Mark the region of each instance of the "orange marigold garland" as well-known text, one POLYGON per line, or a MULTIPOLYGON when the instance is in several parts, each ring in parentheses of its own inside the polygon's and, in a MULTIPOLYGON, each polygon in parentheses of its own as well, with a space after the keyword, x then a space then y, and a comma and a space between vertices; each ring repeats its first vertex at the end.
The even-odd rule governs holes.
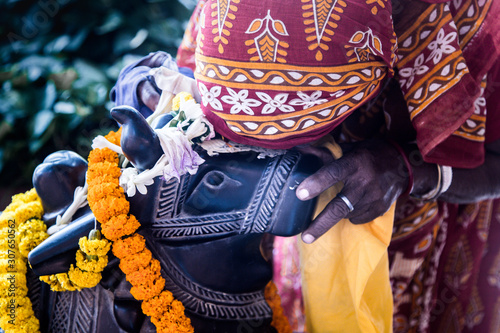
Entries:
MULTIPOLYGON (((129 204, 122 189, 119 184, 120 169, 118 165, 118 154, 108 149, 93 149, 89 156, 87 179, 89 190, 88 203, 96 218, 101 224, 103 235, 113 242, 113 252, 120 260, 120 267, 125 274, 128 281, 132 284, 131 293, 137 300, 143 300, 143 310, 145 314, 150 316, 152 321, 156 326, 158 332, 184 332, 189 333, 194 331, 189 318, 184 315, 184 308, 180 302, 165 296, 171 293, 164 291, 165 280, 160 273, 160 265, 158 261, 152 258, 152 253, 146 248, 144 238, 135 232, 141 225, 134 216, 129 213, 129 204), (155 306, 157 299, 161 303, 161 307, 155 306)), ((105 137, 111 142, 119 146, 120 132, 112 132, 105 137)))
MULTIPOLYGON (((158 332, 167 332, 190 333, 194 332, 190 319, 184 313, 185 308, 180 301, 174 299, 172 293, 164 289, 165 281, 160 272, 161 268, 158 260, 152 258, 152 253, 147 249, 144 238, 136 232, 141 223, 129 211, 130 207, 123 189, 119 184, 119 178, 121 173, 118 154, 107 148, 97 148, 90 151, 87 177, 88 189, 88 203, 96 218, 100 222, 103 235, 113 242, 112 250, 115 256, 120 259, 119 267, 126 275, 126 279, 132 284, 131 293, 137 300, 142 300, 142 307, 143 313, 151 317, 151 321, 156 327, 158 332)), ((277 289, 272 282, 265 289, 266 298, 273 312, 273 318, 272 325, 281 333, 292 332, 287 319, 284 315, 277 289)), ((110 132, 105 138, 112 143, 120 146, 121 129, 116 132, 110 132)))

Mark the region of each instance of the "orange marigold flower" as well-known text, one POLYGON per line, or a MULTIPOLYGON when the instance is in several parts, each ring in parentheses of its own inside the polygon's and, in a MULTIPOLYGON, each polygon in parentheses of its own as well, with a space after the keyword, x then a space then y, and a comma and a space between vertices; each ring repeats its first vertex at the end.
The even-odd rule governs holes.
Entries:
POLYGON ((149 265, 143 268, 141 268, 136 271, 126 275, 126 279, 134 286, 146 285, 152 282, 161 276, 161 267, 160 262, 156 259, 152 259, 149 265))
POLYGON ((145 249, 138 253, 130 256, 128 256, 121 260, 119 266, 123 273, 129 274, 135 271, 148 265, 152 258, 152 254, 149 249, 145 248, 145 249))
POLYGON ((160 294, 163 289, 165 285, 165 279, 161 276, 151 282, 138 286, 134 286, 130 289, 130 293, 134 296, 135 299, 140 300, 145 300, 151 298, 160 294))
POLYGON ((91 180, 95 179, 97 177, 101 176, 105 176, 109 177, 110 181, 114 182, 113 180, 120 177, 121 173, 121 170, 116 163, 106 161, 102 161, 104 162, 94 163, 89 165, 87 173, 87 178, 91 180))
POLYGON ((158 317, 162 316, 165 311, 167 311, 174 298, 171 292, 167 290, 163 290, 159 295, 144 301, 141 306, 144 314, 151 317, 158 317))
POLYGON ((114 241, 125 236, 133 234, 140 226, 140 222, 136 219, 134 215, 129 215, 121 214, 117 216, 112 216, 109 220, 101 225, 102 229, 102 234, 108 239, 114 241))
POLYGON ((93 149, 89 154, 88 160, 89 164, 91 164, 106 161, 116 164, 118 163, 118 154, 107 148, 102 149, 96 148, 98 149, 93 149))
POLYGON ((108 196, 112 196, 119 197, 124 195, 123 188, 117 184, 109 182, 99 184, 98 186, 93 186, 89 187, 87 196, 87 200, 92 202, 96 202, 108 196))
POLYGON ((106 139, 112 143, 118 145, 120 145, 121 136, 122 130, 121 126, 115 133, 115 131, 111 131, 106 135, 105 136, 106 139))
MULTIPOLYGON (((193 333, 194 329, 191 325, 191 320, 182 313, 176 313, 166 312, 163 316, 158 318, 154 317, 151 318, 151 322, 156 326, 158 332, 163 332, 174 333, 172 332, 181 333, 193 333)), ((180 303, 179 301, 175 301, 172 303, 180 303)))
MULTIPOLYGON (((118 197, 108 196, 98 201, 93 203, 89 202, 90 207, 93 211, 94 215, 98 221, 105 224, 113 217, 122 215, 127 216, 126 214, 129 212, 130 205, 125 197, 118 197)), ((126 222, 126 218, 121 218, 115 222, 120 223, 115 228, 119 227, 119 225, 126 222)), ((112 238, 107 237, 103 232, 106 238, 110 239, 112 238)), ((116 223, 111 221, 110 221, 110 223, 116 223)))
POLYGON ((136 233, 129 237, 117 240, 113 244, 112 252, 117 258, 122 259, 130 255, 137 253, 141 251, 145 248, 145 240, 143 236, 136 233))

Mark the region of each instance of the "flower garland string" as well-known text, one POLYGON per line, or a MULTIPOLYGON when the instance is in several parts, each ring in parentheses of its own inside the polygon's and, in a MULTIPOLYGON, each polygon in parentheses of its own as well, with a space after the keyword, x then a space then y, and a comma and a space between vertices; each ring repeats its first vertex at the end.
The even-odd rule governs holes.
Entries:
MULTIPOLYGON (((123 188, 118 184, 121 170, 118 165, 119 159, 117 153, 107 148, 95 148, 90 152, 87 176, 89 205, 101 227, 102 232, 105 237, 113 242, 112 250, 114 255, 120 259, 119 267, 126 275, 126 279, 132 284, 131 293, 135 299, 143 301, 142 306, 143 313, 150 317, 158 332, 194 332, 190 319, 185 316, 182 303, 174 299, 172 293, 164 289, 165 281, 160 272, 160 262, 152 257, 152 253, 146 246, 144 237, 135 232, 140 226, 139 221, 129 211, 130 206, 125 196, 123 188)), ((114 144, 119 145, 121 131, 109 133, 105 138, 114 144)))
POLYGON ((30 333, 39 332, 39 322, 34 313, 31 302, 27 295, 28 291, 26 278, 27 268, 27 257, 29 252, 48 237, 45 224, 42 220, 43 210, 41 202, 34 189, 13 196, 11 204, 4 210, 0 217, 0 327, 7 333, 18 333, 25 332, 30 333))
POLYGON ((88 238, 84 237, 79 239, 79 249, 76 253, 76 268, 72 263, 68 272, 44 276, 40 276, 40 280, 48 284, 52 291, 60 292, 65 291, 72 291, 95 287, 99 283, 102 278, 101 273, 107 265, 108 261, 107 254, 112 244, 105 239, 101 239, 101 235, 98 230, 94 229, 90 231, 88 238))

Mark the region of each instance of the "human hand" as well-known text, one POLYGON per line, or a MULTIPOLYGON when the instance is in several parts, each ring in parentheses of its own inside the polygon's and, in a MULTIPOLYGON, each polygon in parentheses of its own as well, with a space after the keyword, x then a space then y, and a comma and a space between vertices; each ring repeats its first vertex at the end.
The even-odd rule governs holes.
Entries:
POLYGON ((380 140, 371 140, 342 146, 345 155, 336 161, 329 157, 316 148, 308 148, 314 153, 322 158, 325 165, 317 172, 304 180, 297 189, 297 197, 301 200, 308 200, 314 198, 328 188, 341 181, 344 185, 341 193, 331 200, 325 208, 302 234, 303 242, 311 243, 339 222, 342 218, 348 218, 353 224, 360 224, 369 222, 385 213, 399 196, 408 186, 408 171, 397 149, 388 142, 380 140), (352 206, 352 210, 342 198, 343 195, 352 206))
POLYGON ((129 65, 122 70, 117 81, 110 94, 111 99, 117 105, 126 105, 136 108, 145 117, 149 116, 155 110, 159 100, 161 92, 156 85, 153 78, 149 75, 149 71, 154 68, 163 66, 175 71, 178 70, 176 63, 168 53, 159 51, 152 53, 136 62, 129 65))
MULTIPOLYGON (((160 91, 154 82, 154 79, 148 77, 148 79, 140 82, 137 88, 137 95, 140 101, 150 109, 155 110, 160 98, 160 91)), ((144 58, 136 65, 146 67, 150 69, 162 66, 165 62, 172 61, 171 56, 164 52, 155 52, 144 58)))

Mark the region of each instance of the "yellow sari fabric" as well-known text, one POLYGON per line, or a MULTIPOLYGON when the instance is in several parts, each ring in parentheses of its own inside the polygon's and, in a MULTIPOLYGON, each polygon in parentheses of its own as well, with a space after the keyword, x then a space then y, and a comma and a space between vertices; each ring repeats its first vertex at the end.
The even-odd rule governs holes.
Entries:
MULTIPOLYGON (((364 332, 392 332, 393 298, 389 278, 389 268, 387 248, 391 239, 395 204, 387 213, 371 222, 356 226, 346 219, 342 220, 312 244, 306 244, 299 240, 302 283, 308 332, 364 332)), ((342 184, 337 184, 320 195, 316 209, 315 216, 319 214, 327 204, 342 188, 342 184)), ((338 158, 342 155, 339 146, 330 142, 325 145, 338 158)))

